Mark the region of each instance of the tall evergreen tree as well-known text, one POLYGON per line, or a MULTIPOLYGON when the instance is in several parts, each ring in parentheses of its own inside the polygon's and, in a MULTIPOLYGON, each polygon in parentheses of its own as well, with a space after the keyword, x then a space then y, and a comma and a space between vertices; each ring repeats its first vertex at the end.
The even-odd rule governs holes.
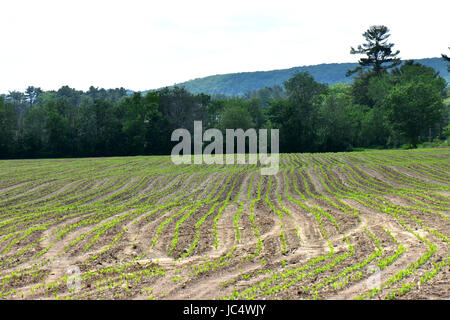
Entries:
MULTIPOLYGON (((445 61, 450 62, 450 57, 444 54, 442 54, 442 57, 445 61)), ((448 65, 447 68, 448 72, 450 72, 450 65, 448 65)), ((449 48, 450 50, 450 47, 449 48)))
POLYGON ((43 93, 40 87, 28 86, 25 92, 25 96, 29 103, 30 107, 34 105, 39 95, 43 93))
POLYGON ((375 74, 378 75, 390 68, 400 65, 401 61, 397 56, 400 52, 400 51, 393 52, 392 48, 395 44, 387 42, 389 37, 390 37, 389 30, 386 26, 381 25, 379 26, 371 26, 363 35, 366 41, 355 50, 352 46, 350 53, 353 54, 364 54, 368 56, 365 58, 361 58, 358 62, 359 66, 352 70, 347 70, 346 76, 349 76, 363 69, 363 67, 370 67, 375 74))

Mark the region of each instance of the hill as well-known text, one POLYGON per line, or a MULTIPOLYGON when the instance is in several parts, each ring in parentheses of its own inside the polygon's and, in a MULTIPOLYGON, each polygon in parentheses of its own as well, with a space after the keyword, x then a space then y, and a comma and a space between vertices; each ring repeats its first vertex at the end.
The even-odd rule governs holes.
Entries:
MULTIPOLYGON (((267 71, 247 72, 215 75, 174 84, 178 86, 183 86, 190 92, 195 94, 200 93, 212 94, 241 95, 246 92, 276 85, 281 85, 293 75, 297 72, 307 72, 311 74, 317 82, 330 84, 345 82, 352 82, 353 78, 345 76, 346 71, 355 67, 357 63, 334 63, 330 64, 323 64, 306 66, 302 66, 285 69, 267 71)), ((450 82, 450 75, 447 71, 447 63, 441 58, 416 59, 415 61, 431 67, 440 72, 441 76, 450 82)))

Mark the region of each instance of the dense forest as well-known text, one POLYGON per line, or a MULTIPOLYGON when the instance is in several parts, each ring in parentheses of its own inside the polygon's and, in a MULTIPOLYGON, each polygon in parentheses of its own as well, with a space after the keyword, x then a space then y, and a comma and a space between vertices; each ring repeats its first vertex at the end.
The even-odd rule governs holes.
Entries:
MULTIPOLYGON (((450 106, 450 93, 445 79, 433 68, 411 60, 402 63, 392 49, 393 45, 385 42, 389 35, 386 26, 373 26, 364 35, 367 42, 350 53, 365 55, 353 69, 347 69, 348 77, 353 76, 353 83, 338 83, 329 85, 318 82, 308 72, 297 72, 281 86, 276 86, 250 91, 239 97, 230 97, 223 95, 192 94, 184 87, 165 88, 145 93, 136 92, 131 94, 123 88, 106 90, 92 87, 85 92, 65 86, 56 91, 44 91, 35 87, 28 87, 25 92, 14 91, 0 97, 0 158, 73 157, 169 154, 175 142, 171 142, 171 134, 174 129, 185 128, 192 132, 194 120, 203 120, 203 130, 210 128, 224 129, 229 128, 276 128, 280 130, 280 152, 331 152, 356 150, 360 148, 383 148, 414 147, 421 143, 443 144, 450 135, 449 118, 450 106)), ((448 60, 447 56, 443 55, 443 61, 448 60)))

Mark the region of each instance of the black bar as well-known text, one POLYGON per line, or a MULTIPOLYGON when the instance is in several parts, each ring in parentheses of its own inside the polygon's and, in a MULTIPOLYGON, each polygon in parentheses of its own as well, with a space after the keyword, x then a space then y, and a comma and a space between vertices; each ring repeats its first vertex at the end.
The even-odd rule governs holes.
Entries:
POLYGON ((407 300, 385 301, 285 301, 268 300, 246 301, 239 300, 231 301, 195 300, 194 301, 178 300, 143 301, 116 300, 98 301, 0 301, 0 309, 4 315, 10 310, 15 317, 21 318, 22 313, 55 317, 59 319, 70 317, 76 319, 84 320, 93 316, 103 319, 115 318, 119 316, 128 318, 139 315, 145 319, 161 319, 166 320, 177 319, 281 319, 280 316, 289 316, 289 320, 328 316, 337 317, 352 317, 359 318, 369 315, 373 317, 385 317, 393 312, 401 314, 402 318, 413 316, 428 308, 433 308, 434 312, 438 312, 437 308, 441 308, 445 315, 444 308, 448 310, 449 301, 443 300, 407 300))

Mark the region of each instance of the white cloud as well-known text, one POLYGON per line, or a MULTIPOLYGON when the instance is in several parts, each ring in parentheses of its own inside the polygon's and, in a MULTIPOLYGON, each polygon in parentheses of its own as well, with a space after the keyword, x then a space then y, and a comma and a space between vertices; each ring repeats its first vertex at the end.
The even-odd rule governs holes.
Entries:
POLYGON ((403 58, 417 58, 438 56, 448 49, 448 4, 444 1, 377 1, 375 7, 359 1, 195 1, 117 1, 73 0, 57 1, 8 0, 0 2, 0 28, 1 36, 0 59, 0 92, 17 89, 22 90, 28 85, 40 86, 44 89, 56 89, 65 84, 84 90, 91 85, 108 88, 121 86, 136 90, 154 88, 212 74, 275 69, 328 62, 356 61, 358 57, 349 55, 349 48, 363 42, 361 34, 372 24, 386 24, 391 30, 392 38, 403 58))

